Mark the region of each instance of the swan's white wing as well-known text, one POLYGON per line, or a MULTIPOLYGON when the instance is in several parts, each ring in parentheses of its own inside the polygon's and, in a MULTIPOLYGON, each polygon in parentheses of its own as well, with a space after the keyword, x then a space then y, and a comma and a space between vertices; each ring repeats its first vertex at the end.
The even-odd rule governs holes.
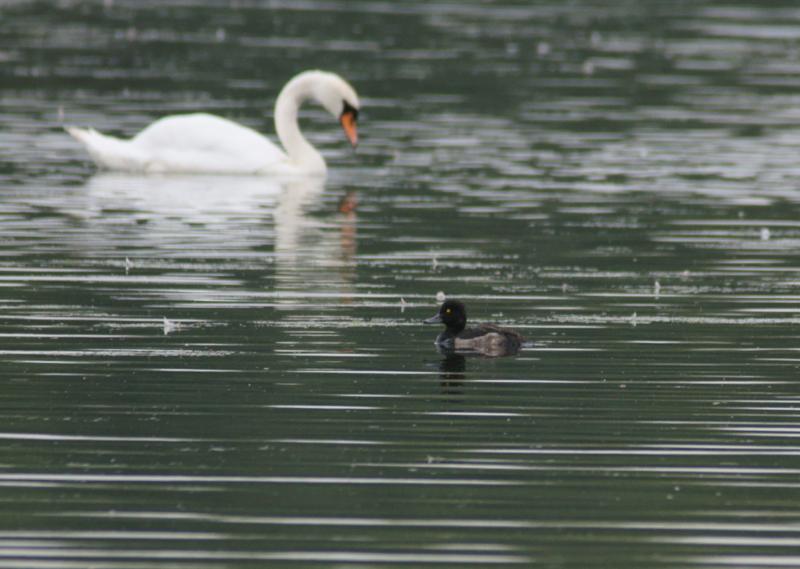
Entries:
POLYGON ((287 167, 288 160, 285 154, 273 143, 252 129, 214 115, 200 113, 165 117, 153 123, 131 140, 132 146, 149 157, 148 171, 187 172, 253 173, 287 167))
POLYGON ((92 157, 99 166, 113 170, 133 172, 208 173, 227 174, 294 174, 296 170, 282 150, 254 130, 217 116, 205 114, 167 116, 152 124, 131 140, 124 140, 102 134, 93 129, 65 128, 69 133, 84 144, 92 157))
POLYGON ((118 139, 110 136, 104 135, 93 129, 82 129, 74 127, 65 127, 66 131, 85 146, 92 158, 100 167, 115 170, 134 172, 145 171, 149 160, 148 154, 132 145, 130 141, 118 139))

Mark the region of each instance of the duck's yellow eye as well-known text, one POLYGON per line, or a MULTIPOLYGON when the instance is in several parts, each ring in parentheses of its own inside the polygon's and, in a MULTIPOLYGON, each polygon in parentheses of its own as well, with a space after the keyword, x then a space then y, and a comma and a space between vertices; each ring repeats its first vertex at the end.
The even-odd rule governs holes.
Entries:
POLYGON ((446 309, 446 313, 449 314, 451 313, 451 309, 447 308, 449 309, 446 309))

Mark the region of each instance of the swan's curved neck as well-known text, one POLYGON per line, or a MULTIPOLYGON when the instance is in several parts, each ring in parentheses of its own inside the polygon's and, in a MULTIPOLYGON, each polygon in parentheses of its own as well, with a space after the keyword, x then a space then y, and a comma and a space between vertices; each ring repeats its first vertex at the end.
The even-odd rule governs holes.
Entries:
POLYGON ((327 168, 323 157, 306 139, 301 133, 298 123, 298 111, 302 103, 309 98, 313 98, 314 75, 304 73, 291 80, 281 91, 276 101, 274 118, 277 135, 291 162, 306 171, 324 173, 327 168))

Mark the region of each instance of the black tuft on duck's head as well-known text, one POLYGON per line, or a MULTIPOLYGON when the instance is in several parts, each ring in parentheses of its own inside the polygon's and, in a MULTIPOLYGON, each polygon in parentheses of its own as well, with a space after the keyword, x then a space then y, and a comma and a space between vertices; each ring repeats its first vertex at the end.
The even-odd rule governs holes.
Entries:
POLYGON ((465 329, 467 320, 466 309, 462 302, 455 300, 447 300, 441 305, 437 314, 429 319, 425 320, 425 323, 443 323, 447 327, 447 331, 454 335, 456 335, 465 329))

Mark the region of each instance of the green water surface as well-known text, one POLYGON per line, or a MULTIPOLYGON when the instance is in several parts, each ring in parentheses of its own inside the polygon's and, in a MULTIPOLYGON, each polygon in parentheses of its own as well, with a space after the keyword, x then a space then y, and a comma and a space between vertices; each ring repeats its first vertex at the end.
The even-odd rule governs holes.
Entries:
POLYGON ((794 2, 553 0, 536 2, 362 1, 70 1, 0 3, 0 567, 50 569, 474 566, 767 568, 800 566, 800 412, 798 322, 800 263, 800 8, 794 2), (337 71, 351 82, 362 97, 359 149, 352 153, 337 125, 322 109, 308 105, 301 125, 327 158, 330 173, 326 183, 241 177, 143 177, 97 173, 84 149, 62 131, 61 124, 91 125, 113 135, 131 136, 163 114, 206 110, 273 135, 272 104, 284 81, 308 67, 337 71), (516 328, 535 342, 515 358, 443 357, 432 344, 439 329, 420 323, 436 311, 438 291, 466 301, 472 320, 490 320, 516 328), (348 194, 359 200, 355 213, 339 214, 336 203, 348 194))

